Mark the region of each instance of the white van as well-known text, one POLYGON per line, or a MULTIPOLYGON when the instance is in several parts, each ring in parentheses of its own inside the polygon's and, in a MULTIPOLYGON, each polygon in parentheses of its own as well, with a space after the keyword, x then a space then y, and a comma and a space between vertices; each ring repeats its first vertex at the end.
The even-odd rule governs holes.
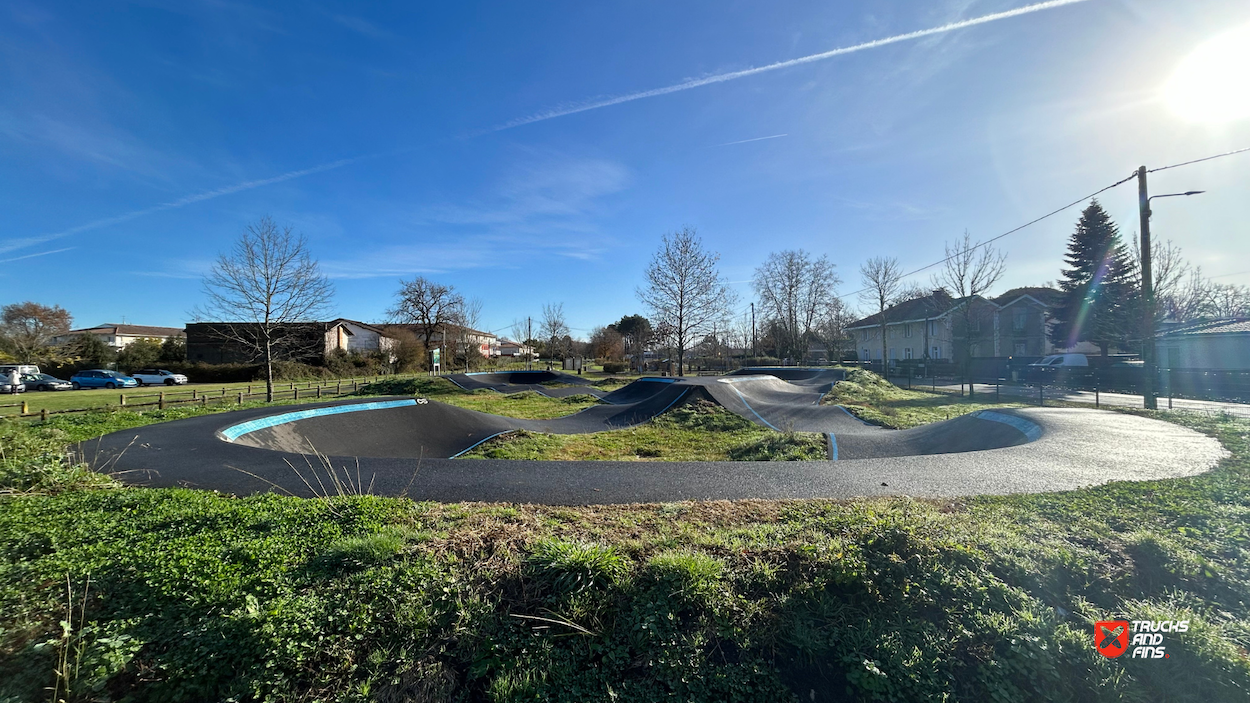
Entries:
POLYGON ((20 375, 40 375, 41 371, 37 365, 25 364, 8 364, 6 365, 0 365, 0 375, 7 376, 12 369, 16 369, 20 375))

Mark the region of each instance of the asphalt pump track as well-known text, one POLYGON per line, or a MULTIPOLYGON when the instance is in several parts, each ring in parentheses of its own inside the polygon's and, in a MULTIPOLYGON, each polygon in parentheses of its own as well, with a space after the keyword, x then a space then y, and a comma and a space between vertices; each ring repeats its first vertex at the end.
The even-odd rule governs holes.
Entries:
MULTIPOLYGON (((131 485, 202 488, 237 494, 277 491, 310 497, 335 492, 338 484, 380 495, 404 495, 419 500, 592 504, 728 499, 784 499, 900 495, 931 498, 1064 490, 1121 480, 1148 480, 1193 475, 1210 469, 1226 454, 1216 440, 1170 423, 1121 413, 1088 409, 1040 408, 985 410, 908 430, 889 430, 863 423, 840 406, 819 405, 821 399, 844 375, 840 369, 746 369, 722 377, 643 378, 601 397, 602 403, 562 418, 528 421, 486 414, 421 398, 393 397, 250 409, 174 421, 118 432, 79 445, 80 452, 96 470, 112 473, 131 485), (819 432, 826 435, 826 461, 774 462, 534 461, 454 458, 493 437, 520 429, 566 435, 632 427, 696 398, 711 401, 751 421, 779 431, 819 432)), ((578 376, 542 371, 453 375, 452 380, 468 390, 585 392, 591 384, 578 376), (552 380, 568 387, 543 386, 552 380)))

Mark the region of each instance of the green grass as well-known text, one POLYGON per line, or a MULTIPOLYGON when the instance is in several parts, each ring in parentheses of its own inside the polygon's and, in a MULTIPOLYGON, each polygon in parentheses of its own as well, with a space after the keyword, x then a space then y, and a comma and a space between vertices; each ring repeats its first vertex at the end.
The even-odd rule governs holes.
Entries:
POLYGON ((848 370, 847 380, 837 383, 821 401, 821 405, 841 405, 864 421, 889 428, 904 429, 947 419, 971 412, 997 407, 1025 407, 1024 402, 995 402, 992 395, 979 395, 973 398, 900 388, 871 372, 859 369, 848 370))
POLYGON ((713 404, 701 402, 676 408, 642 425, 624 429, 573 435, 559 435, 522 431, 505 434, 487 441, 460 457, 486 459, 657 461, 723 461, 822 460, 826 458, 825 438, 819 433, 780 433, 754 424, 713 404))
MULTIPOLYGON (((271 495, 242 498, 185 490, 67 488, 58 492, 0 499, 0 701, 48 701, 62 652, 75 667, 67 700, 488 700, 774 701, 806 699, 872 701, 1241 701, 1250 685, 1250 528, 1250 423, 1227 417, 1179 416, 1177 420, 1220 438, 1233 454, 1214 473, 1188 479, 1120 484, 1064 493, 933 502, 902 499, 710 503, 583 507, 421 503, 365 496, 310 500, 271 495), (1191 620, 1191 631, 1168 639, 1169 661, 1106 660, 1093 651, 1092 622, 1110 617, 1191 620)), ((9 458, 32 459, 23 448, 9 458)))
MULTIPOLYGON (((363 495, 307 500, 271 494, 240 498, 181 489, 132 489, 66 464, 64 444, 155 419, 174 419, 207 411, 189 406, 155 413, 95 413, 0 425, 0 542, 0 701, 43 701, 68 700, 746 701, 817 700, 890 701, 1243 701, 1250 685, 1250 421, 1226 416, 1152 414, 1218 437, 1231 455, 1209 474, 1180 480, 1122 483, 1071 492, 958 500, 749 501, 577 507, 419 503, 363 495), (1118 618, 1191 620, 1190 632, 1167 638, 1168 660, 1103 659, 1093 649, 1093 621, 1118 618)), ((693 408, 685 422, 734 431, 726 414, 693 408)))
POLYGON ((486 388, 470 392, 463 390, 447 379, 434 377, 393 381, 389 380, 367 385, 361 389, 361 395, 415 395, 481 412, 522 419, 550 419, 575 413, 601 402, 595 396, 588 394, 579 394, 562 398, 553 398, 531 391, 504 395, 486 388))
MULTIPOLYGON (((45 392, 29 391, 16 396, 0 395, 0 404, 26 402, 33 413, 45 408, 50 411, 118 406, 122 394, 126 395, 128 404, 156 402, 160 393, 165 392, 168 397, 189 398, 193 389, 199 394, 207 394, 211 398, 220 398, 222 389, 226 390, 225 397, 237 397, 238 392, 264 393, 265 385, 263 381, 248 383, 217 383, 189 384, 181 386, 150 386, 111 390, 105 389, 89 389, 45 392)), ((291 382, 274 383, 276 391, 290 389, 291 382)), ((0 415, 16 414, 20 409, 2 408, 0 415)), ((293 382, 296 387, 303 389, 309 388, 309 382, 293 382)), ((313 382, 308 395, 314 394, 317 382, 313 382)), ((349 391, 351 386, 349 381, 346 386, 349 391)), ((336 388, 332 382, 329 389, 336 388)), ((302 399, 308 401, 308 397, 302 399)))

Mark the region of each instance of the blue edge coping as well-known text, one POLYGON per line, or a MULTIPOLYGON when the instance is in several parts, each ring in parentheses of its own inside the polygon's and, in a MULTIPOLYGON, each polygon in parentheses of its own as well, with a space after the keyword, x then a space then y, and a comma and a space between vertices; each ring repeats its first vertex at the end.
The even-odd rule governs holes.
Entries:
POLYGON ((243 435, 262 429, 319 416, 409 406, 418 404, 414 398, 405 400, 383 401, 324 407, 286 413, 259 418, 228 427, 220 431, 220 435, 228 442, 233 442, 243 435))

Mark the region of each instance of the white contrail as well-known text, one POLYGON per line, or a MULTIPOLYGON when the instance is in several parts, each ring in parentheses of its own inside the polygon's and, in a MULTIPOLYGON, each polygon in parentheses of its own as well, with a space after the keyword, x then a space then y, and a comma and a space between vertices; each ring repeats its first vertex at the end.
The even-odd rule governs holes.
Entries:
POLYGON ((842 55, 956 30, 1081 2, 1089 0, 1049 0, 1016 9, 950 23, 937 27, 920 30, 758 67, 707 76, 660 88, 592 101, 578 105, 557 108, 508 122, 487 131, 497 132, 528 124, 634 101, 673 93, 827 59, 842 55))
MULTIPOLYGON (((1089 0, 1049 0, 1023 7, 846 47, 754 68, 708 76, 661 88, 593 101, 568 107, 558 108, 515 120, 485 131, 493 132, 642 99, 659 96, 746 77, 891 44, 946 32, 1089 0)), ((81 232, 128 221, 151 214, 235 193, 333 169, 380 154, 370 154, 327 163, 265 179, 255 180, 197 194, 136 211, 79 225, 59 232, 24 238, 17 238, 0 241, 0 255, 16 250, 54 240, 81 232)), ((732 142, 726 145, 773 138, 786 135, 775 136, 732 142)))
POLYGON ((60 253, 74 249, 77 247, 67 247, 58 249, 31 254, 14 257, 6 259, 6 263, 26 259, 60 253))
POLYGON ((0 241, 0 255, 5 253, 72 235, 77 233, 124 222, 162 211, 180 208, 187 205, 231 194, 330 170, 373 156, 368 155, 338 160, 304 169, 289 172, 273 177, 245 182, 188 196, 172 201, 108 218, 98 220, 53 233, 31 237, 0 241))
POLYGON ((777 134, 768 136, 741 140, 715 145, 716 146, 724 146, 740 144, 784 137, 789 135, 787 134, 777 134))

